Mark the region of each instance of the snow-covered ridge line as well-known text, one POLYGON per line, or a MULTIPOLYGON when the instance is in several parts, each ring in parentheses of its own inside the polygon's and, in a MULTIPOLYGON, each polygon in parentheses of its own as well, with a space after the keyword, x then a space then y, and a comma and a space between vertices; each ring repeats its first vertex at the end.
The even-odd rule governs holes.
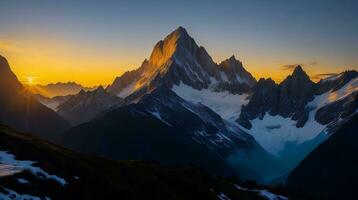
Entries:
POLYGON ((33 174, 42 178, 55 180, 57 182, 63 186, 67 184, 67 183, 64 178, 59 177, 55 175, 51 175, 39 167, 31 166, 36 163, 35 161, 23 160, 25 161, 16 160, 14 155, 9 153, 6 151, 0 151, 0 177, 6 176, 10 176, 21 172, 27 170, 29 171, 33 174))
POLYGON ((306 107, 313 108, 314 108, 316 112, 319 108, 320 108, 325 106, 329 104, 340 100, 343 99, 354 92, 358 91, 358 78, 354 78, 343 86, 343 87, 338 90, 334 91, 330 91, 320 95, 316 95, 313 101, 309 102, 306 107))

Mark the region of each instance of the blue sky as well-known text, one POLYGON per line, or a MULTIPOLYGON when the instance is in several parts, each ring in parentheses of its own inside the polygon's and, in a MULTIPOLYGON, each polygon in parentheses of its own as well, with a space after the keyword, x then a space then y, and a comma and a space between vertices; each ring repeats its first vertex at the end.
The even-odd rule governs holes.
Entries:
POLYGON ((304 63, 304 69, 311 74, 339 72, 348 69, 358 69, 358 1, 297 1, 254 1, 228 1, 198 1, 192 0, 168 1, 31 1, 1 0, 0 5, 0 53, 7 57, 18 76, 27 76, 32 73, 39 77, 39 82, 59 81, 66 81, 70 79, 87 84, 107 84, 116 76, 129 69, 137 68, 144 58, 149 57, 151 50, 156 42, 179 26, 184 26, 197 43, 205 47, 217 63, 233 54, 243 62, 248 70, 253 72, 257 78, 272 76, 278 81, 291 72, 282 70, 281 65, 304 63), (91 74, 97 67, 103 70, 102 77, 85 83, 85 79, 74 75, 68 76, 68 70, 83 72, 86 68, 91 74), (46 66, 51 67, 58 76, 43 71, 46 66), (41 55, 45 60, 41 64, 41 55))

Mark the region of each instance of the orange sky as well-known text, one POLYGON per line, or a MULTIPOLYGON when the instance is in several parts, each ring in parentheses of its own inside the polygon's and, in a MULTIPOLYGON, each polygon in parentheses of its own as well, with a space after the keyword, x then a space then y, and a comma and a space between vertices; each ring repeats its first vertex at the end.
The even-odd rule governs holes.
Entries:
MULTIPOLYGON (((16 38, 17 39, 0 40, 0 53, 7 58, 13 70, 21 82, 26 83, 29 76, 34 83, 41 84, 53 83, 58 81, 63 82, 74 81, 85 86, 106 85, 111 84, 115 77, 120 75, 126 71, 139 67, 143 60, 149 57, 155 40, 153 38, 153 44, 144 44, 144 48, 132 49, 125 47, 121 47, 118 43, 118 48, 95 47, 90 44, 78 43, 72 43, 69 41, 58 38, 46 39, 35 37, 22 39, 16 38)), ((291 56, 284 52, 276 57, 274 57, 263 54, 243 50, 239 52, 234 52, 235 56, 243 62, 245 68, 254 75, 257 79, 261 77, 270 77, 279 82, 283 80, 292 71, 288 70, 282 70, 282 65, 300 63, 304 63, 308 66, 303 68, 311 75, 321 73, 326 73, 339 72, 340 69, 335 68, 324 63, 314 63, 317 61, 312 60, 304 62, 300 62, 300 57, 291 56)), ((231 56, 233 53, 222 49, 216 52, 214 48, 206 48, 213 58, 215 62, 219 62, 231 56)))
POLYGON ((245 68, 257 78, 264 77, 271 77, 278 82, 290 74, 290 70, 282 70, 282 65, 305 64, 303 67, 308 74, 335 73, 350 69, 358 69, 358 38, 357 1, 338 3, 334 1, 316 1, 310 2, 292 1, 211 1, 204 4, 190 0, 172 1, 108 1, 101 3, 94 1, 64 1, 0 1, 0 54, 6 57, 21 81, 26 81, 29 76, 36 83, 44 84, 56 82, 75 81, 85 86, 104 85, 110 84, 116 76, 121 75, 124 71, 137 68, 145 58, 148 58, 154 45, 179 26, 183 26, 199 45, 203 45, 216 63, 234 55, 243 62, 245 68))

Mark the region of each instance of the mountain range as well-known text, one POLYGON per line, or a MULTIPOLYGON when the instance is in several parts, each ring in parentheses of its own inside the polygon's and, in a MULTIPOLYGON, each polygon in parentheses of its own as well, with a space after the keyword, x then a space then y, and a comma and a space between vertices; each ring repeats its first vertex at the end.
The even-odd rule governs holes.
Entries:
POLYGON ((45 97, 50 98, 52 98, 58 96, 63 96, 72 95, 76 94, 82 90, 87 91, 91 91, 96 89, 96 87, 85 87, 75 82, 68 82, 64 83, 62 82, 59 82, 55 83, 51 83, 46 85, 36 84, 26 84, 25 87, 30 90, 33 94, 38 94, 45 97))
MULTIPOLYGON (((135 146, 141 147, 148 145, 147 149, 154 149, 157 144, 150 145, 146 142, 149 132, 159 132, 149 124, 148 128, 132 126, 130 138, 125 132, 127 123, 121 123, 129 112, 137 118, 155 118, 174 132, 179 132, 188 141, 203 145, 215 154, 219 155, 223 162, 227 164, 243 179, 253 179, 265 183, 276 181, 280 177, 284 180, 287 174, 294 168, 315 148, 324 141, 342 125, 351 118, 357 108, 356 90, 358 73, 354 71, 347 71, 314 83, 300 66, 296 67, 291 75, 279 84, 270 79, 255 80, 251 74, 245 70, 241 62, 232 56, 219 64, 214 63, 204 47, 199 47, 184 28, 180 27, 155 45, 149 59, 144 61, 137 70, 130 71, 117 78, 106 89, 107 93, 123 98, 122 102, 106 112, 102 112, 91 122, 73 128, 64 134, 64 144, 77 150, 104 155, 112 158, 148 158, 170 163, 172 158, 164 158, 158 153, 141 153, 141 157, 137 157, 124 145, 117 145, 123 137, 135 146), (95 142, 84 149, 84 143, 89 141, 95 142), (126 156, 118 152, 130 152, 126 156)), ((173 154, 178 153, 175 147, 173 154)))
MULTIPOLYGON (((4 78, 2 97, 5 104, 11 102, 10 97, 22 102, 27 102, 23 95, 30 99, 42 112, 34 114, 36 120, 51 121, 61 124, 61 128, 46 123, 44 127, 48 126, 56 129, 56 133, 50 130, 24 129, 21 123, 13 123, 4 117, 4 123, 20 131, 40 132, 39 136, 79 152, 99 155, 114 160, 142 160, 168 165, 193 165, 213 175, 226 177, 237 176, 242 180, 254 180, 262 184, 287 184, 286 189, 308 194, 320 198, 330 194, 324 192, 324 187, 306 187, 307 179, 316 169, 317 183, 325 181, 329 173, 333 173, 332 194, 337 199, 339 195, 345 195, 347 200, 353 194, 344 192, 338 184, 345 185, 352 184, 351 179, 344 179, 357 174, 354 170, 337 173, 335 170, 344 171, 346 165, 352 162, 357 149, 349 146, 358 146, 351 131, 355 123, 358 106, 358 72, 354 70, 348 71, 323 79, 316 83, 312 81, 301 66, 296 66, 291 74, 279 84, 269 78, 256 80, 244 67, 242 63, 233 56, 219 63, 215 63, 204 47, 199 46, 183 27, 179 27, 155 45, 149 58, 144 60, 139 68, 125 73, 114 80, 112 84, 105 88, 101 86, 91 91, 80 90, 70 95, 58 96, 53 98, 30 94, 16 79, 5 59, 2 64, 5 72, 1 74, 4 78), (317 167, 331 163, 335 157, 343 166, 331 165, 325 169, 326 174, 320 174, 317 167), (345 151, 346 158, 332 152, 345 148, 345 144, 349 145, 345 151), (26 91, 19 96, 14 97, 13 91, 26 91), (40 117, 44 111, 47 115, 45 119, 40 117)), ((12 121, 24 119, 24 116, 15 115, 12 121)))
MULTIPOLYGON (((74 127, 63 135, 63 144, 76 150, 99 154, 113 158, 130 158, 159 160, 163 162, 173 162, 171 157, 164 158, 160 153, 163 149, 156 152, 141 153, 140 157, 133 155, 126 145, 117 145, 120 140, 131 141, 132 145, 140 147, 148 145, 147 149, 154 149, 158 144, 143 143, 150 132, 160 132, 150 125, 146 128, 134 125, 131 129, 133 133, 128 137, 126 133, 127 123, 121 123, 127 115, 143 119, 154 118, 173 132, 179 132, 179 137, 198 145, 203 145, 208 150, 220 158, 225 165, 229 165, 228 171, 232 170, 243 179, 252 179, 264 183, 269 183, 287 175, 294 168, 314 149, 351 118, 357 108, 356 89, 358 73, 354 71, 347 71, 314 83, 305 72, 301 66, 297 66, 289 76, 279 84, 270 79, 261 79, 257 82, 234 55, 217 65, 203 47, 199 47, 184 28, 180 27, 155 45, 149 59, 144 61, 138 69, 124 73, 105 89, 107 95, 97 98, 99 102, 111 102, 110 98, 117 96, 121 99, 114 104, 109 103, 99 109, 93 109, 104 103, 91 103, 93 97, 77 94, 82 97, 64 104, 58 113, 70 121, 69 115, 77 116, 75 125, 89 120, 89 123, 74 127), (265 168, 263 163, 270 163, 265 168), (84 143, 92 143, 85 147, 84 143), (71 109, 78 107, 83 110, 71 109), (136 138, 130 138, 137 134, 136 138), (85 101, 87 106, 83 107, 85 101)), ((179 150, 175 147, 171 153, 175 154, 179 150)))

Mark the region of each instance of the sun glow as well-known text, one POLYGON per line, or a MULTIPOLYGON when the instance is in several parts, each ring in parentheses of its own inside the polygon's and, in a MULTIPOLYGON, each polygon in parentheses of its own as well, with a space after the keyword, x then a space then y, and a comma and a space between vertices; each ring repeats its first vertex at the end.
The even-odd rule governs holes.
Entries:
POLYGON ((27 79, 27 84, 31 85, 35 84, 35 79, 37 78, 33 76, 29 76, 25 78, 27 79))

